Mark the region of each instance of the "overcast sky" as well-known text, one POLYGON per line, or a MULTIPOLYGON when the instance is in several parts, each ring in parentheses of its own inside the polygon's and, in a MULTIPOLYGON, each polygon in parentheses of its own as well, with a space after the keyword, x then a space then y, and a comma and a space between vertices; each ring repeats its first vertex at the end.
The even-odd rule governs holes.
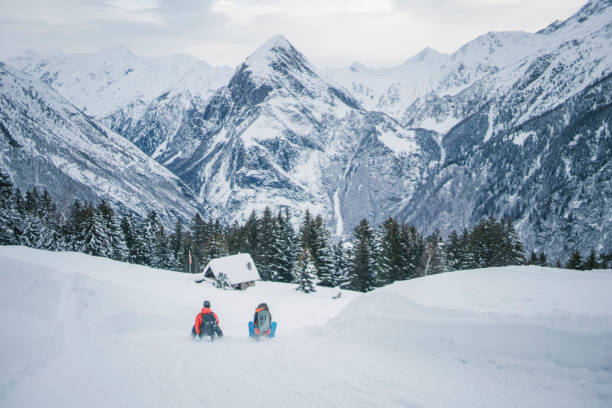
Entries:
POLYGON ((59 49, 66 53, 95 51, 105 47, 122 44, 139 56, 163 56, 179 53, 189 54, 215 65, 236 66, 266 40, 281 33, 318 66, 327 67, 349 66, 355 60, 372 67, 380 67, 397 65, 427 46, 443 52, 453 52, 463 44, 488 31, 520 30, 535 32, 557 19, 563 20, 579 9, 587 0, 279 0, 0 0, 0 59, 20 54, 27 48, 44 51, 59 49))

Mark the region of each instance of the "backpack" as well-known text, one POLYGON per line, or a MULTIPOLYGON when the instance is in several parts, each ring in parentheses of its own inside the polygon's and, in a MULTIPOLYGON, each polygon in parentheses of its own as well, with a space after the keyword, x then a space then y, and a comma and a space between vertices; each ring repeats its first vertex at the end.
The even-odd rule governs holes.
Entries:
POLYGON ((200 333, 206 335, 210 336, 214 336, 216 324, 216 320, 212 312, 211 313, 205 314, 201 314, 202 320, 202 322, 200 328, 200 333))
POLYGON ((270 329, 271 323, 271 319, 269 311, 264 309, 258 312, 257 317, 258 328, 260 332, 265 333, 270 329))

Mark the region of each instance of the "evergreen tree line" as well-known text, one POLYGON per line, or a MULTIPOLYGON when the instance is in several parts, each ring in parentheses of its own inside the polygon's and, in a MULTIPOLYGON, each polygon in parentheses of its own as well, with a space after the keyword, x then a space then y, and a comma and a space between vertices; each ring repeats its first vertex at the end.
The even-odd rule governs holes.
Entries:
MULTIPOLYGON (((548 265, 544 254, 534 254, 526 261, 523 246, 510 220, 484 219, 471 230, 464 229, 461 235, 453 231, 445 243, 438 231, 426 237, 413 227, 390 218, 375 229, 364 218, 354 230, 352 242, 332 244, 328 227, 322 217, 306 212, 296 232, 289 209, 280 210, 275 214, 267 207, 260 216, 254 211, 243 224, 224 225, 218 220, 205 220, 198 214, 186 222, 179 218, 172 231, 167 231, 157 213, 151 210, 144 219, 133 213, 120 219, 104 199, 96 206, 75 199, 66 216, 59 211, 48 192, 39 193, 35 188, 22 195, 19 189, 14 189, 8 177, 0 171, 0 245, 20 245, 58 251, 71 250, 127 262, 183 272, 200 273, 211 259, 238 253, 251 253, 263 280, 297 284, 297 289, 307 292, 316 291, 316 285, 347 288, 363 292, 401 280, 455 270, 522 264, 548 265)), ((604 268, 610 264, 610 255, 602 255, 598 262, 594 252, 584 261, 575 250, 565 267, 576 269, 604 268)))

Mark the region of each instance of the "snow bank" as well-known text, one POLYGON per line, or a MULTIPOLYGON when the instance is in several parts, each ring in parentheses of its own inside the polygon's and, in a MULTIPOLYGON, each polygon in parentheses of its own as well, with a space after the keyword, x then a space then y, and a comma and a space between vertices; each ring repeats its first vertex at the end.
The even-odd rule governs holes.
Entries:
POLYGON ((448 273, 397 283, 373 292, 354 301, 328 326, 343 338, 359 336, 363 340, 384 344, 385 346, 424 351, 436 348, 440 352, 447 351, 466 359, 487 356, 509 357, 527 361, 535 359, 562 366, 612 372, 612 270, 577 271, 531 266, 492 268, 448 273))

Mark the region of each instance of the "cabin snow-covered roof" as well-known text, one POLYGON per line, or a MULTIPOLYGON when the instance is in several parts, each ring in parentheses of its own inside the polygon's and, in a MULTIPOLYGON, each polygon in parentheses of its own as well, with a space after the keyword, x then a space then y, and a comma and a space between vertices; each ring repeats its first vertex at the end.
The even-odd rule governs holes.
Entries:
POLYGON ((238 254, 212 259, 204 269, 204 273, 207 274, 209 267, 216 278, 221 273, 223 273, 228 277, 229 283, 233 285, 251 281, 260 280, 260 276, 253 260, 249 254, 245 253, 238 254))

